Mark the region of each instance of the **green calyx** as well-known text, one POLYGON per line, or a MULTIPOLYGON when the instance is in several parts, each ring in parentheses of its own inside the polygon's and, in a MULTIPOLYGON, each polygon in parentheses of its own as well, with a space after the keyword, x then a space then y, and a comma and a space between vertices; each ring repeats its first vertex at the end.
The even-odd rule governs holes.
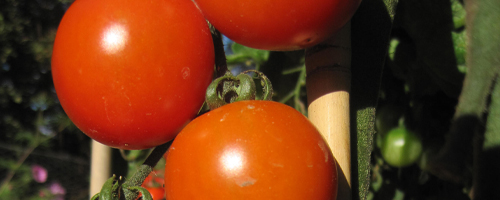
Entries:
POLYGON ((140 186, 131 186, 127 187, 124 183, 124 179, 122 177, 116 178, 116 175, 114 175, 106 181, 103 186, 100 192, 94 195, 90 200, 119 200, 124 199, 131 200, 136 198, 138 193, 141 193, 144 200, 153 200, 150 193, 144 188, 140 186), (133 193, 135 194, 130 196, 124 195, 126 193, 133 193))
POLYGON ((223 76, 216 79, 211 83, 207 89, 206 96, 206 100, 207 104, 211 110, 215 109, 224 105, 230 103, 243 100, 271 100, 273 91, 272 89, 272 85, 268 78, 262 73, 254 70, 250 70, 241 73, 236 76, 232 75, 229 71, 223 76), (247 74, 251 72, 257 73, 257 78, 260 79, 261 86, 262 90, 262 94, 257 94, 257 88, 253 77, 247 74))

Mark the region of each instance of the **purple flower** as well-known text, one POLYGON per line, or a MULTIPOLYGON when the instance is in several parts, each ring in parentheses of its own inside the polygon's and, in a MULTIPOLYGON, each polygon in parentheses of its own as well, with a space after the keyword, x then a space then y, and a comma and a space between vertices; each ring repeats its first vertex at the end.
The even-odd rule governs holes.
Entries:
POLYGON ((34 165, 31 167, 32 175, 34 180, 39 183, 43 183, 47 180, 48 174, 47 170, 43 167, 39 165, 34 165))
POLYGON ((66 190, 65 189, 61 184, 57 182, 54 182, 50 184, 49 189, 52 194, 57 195, 62 195, 66 194, 66 190))

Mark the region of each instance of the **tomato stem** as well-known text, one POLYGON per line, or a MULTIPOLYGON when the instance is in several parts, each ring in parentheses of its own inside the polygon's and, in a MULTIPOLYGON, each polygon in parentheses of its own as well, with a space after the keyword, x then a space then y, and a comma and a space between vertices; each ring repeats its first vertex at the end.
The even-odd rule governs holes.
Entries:
POLYGON ((262 95, 258 95, 254 98, 257 100, 272 100, 273 92, 272 84, 270 80, 261 72, 256 70, 248 70, 241 73, 243 74, 247 74, 253 72, 257 74, 257 76, 260 80, 260 81, 262 88, 262 95))
POLYGON ((272 100, 273 91, 271 82, 263 73, 255 70, 250 70, 241 73, 235 77, 230 71, 226 71, 225 75, 216 79, 211 83, 207 89, 206 96, 206 102, 208 106, 211 110, 215 109, 229 103, 245 100, 272 100), (254 78, 247 73, 253 72, 257 74, 257 78, 260 79, 261 86, 262 90, 262 94, 257 95, 257 88, 255 84, 254 78))
POLYGON ((138 194, 138 190, 134 189, 138 186, 141 186, 144 181, 149 174, 153 171, 153 169, 159 161, 167 151, 172 143, 172 141, 166 143, 156 147, 146 159, 144 162, 132 176, 127 180, 123 184, 125 199, 135 199, 138 194))
POLYGON ((225 75, 228 70, 227 65, 223 42, 222 38, 222 34, 214 27, 209 23, 208 22, 210 28, 214 45, 215 55, 216 75, 216 77, 220 77, 225 75))
POLYGON ((218 78, 211 83, 208 88, 206 94, 206 100, 207 104, 211 110, 232 102, 243 100, 251 100, 255 99, 256 87, 252 77, 246 74, 242 73, 234 77, 229 71, 223 76, 218 78))

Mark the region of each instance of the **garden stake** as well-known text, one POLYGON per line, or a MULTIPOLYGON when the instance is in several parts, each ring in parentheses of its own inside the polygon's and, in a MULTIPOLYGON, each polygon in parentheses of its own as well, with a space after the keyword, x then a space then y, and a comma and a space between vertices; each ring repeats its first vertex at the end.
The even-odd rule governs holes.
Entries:
POLYGON ((350 66, 351 60, 350 21, 345 26, 326 41, 306 50, 306 72, 307 74, 306 83, 308 103, 308 116, 310 120, 317 128, 329 145, 332 152, 338 163, 338 192, 337 199, 342 200, 347 200, 351 199, 351 161, 350 144, 349 97, 351 74, 350 66))
POLYGON ((103 185, 110 176, 111 152, 111 148, 96 141, 92 139, 91 162, 90 185, 90 189, 89 191, 90 197, 100 192, 103 185))

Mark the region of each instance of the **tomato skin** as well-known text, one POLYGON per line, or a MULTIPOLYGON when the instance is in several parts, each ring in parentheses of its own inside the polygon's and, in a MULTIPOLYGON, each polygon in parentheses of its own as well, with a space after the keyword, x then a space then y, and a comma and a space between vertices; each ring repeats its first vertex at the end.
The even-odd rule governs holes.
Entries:
POLYGON ((184 128, 174 141, 166 155, 165 182, 166 197, 170 200, 223 199, 242 199, 305 200, 313 199, 318 200, 335 199, 337 194, 337 172, 336 163, 327 144, 317 130, 302 114, 290 107, 276 102, 266 101, 238 101, 211 111, 195 119, 184 128))
POLYGON ((156 187, 152 188, 146 188, 150 193, 153 199, 154 200, 159 200, 166 199, 164 198, 165 194, 164 188, 160 187, 156 187))
POLYGON ((409 130, 404 127, 396 127, 388 132, 382 139, 382 145, 381 150, 382 156, 386 162, 390 165, 394 167, 406 167, 411 165, 415 163, 420 157, 422 153, 422 144, 420 139, 416 134, 409 130))
POLYGON ((173 139, 180 129, 196 115, 204 100, 205 90, 211 81, 214 67, 214 53, 211 35, 205 20, 191 0, 150 1, 130 0, 76 0, 67 11, 60 24, 55 40, 52 58, 52 72, 55 88, 62 107, 75 125, 91 138, 109 146, 124 149, 142 149, 154 147, 173 139))
POLYGON ((222 33, 236 42, 253 48, 269 50, 295 50, 310 47, 323 41, 349 21, 362 0, 260 0, 194 0, 207 19, 222 33))
POLYGON ((164 182, 164 170, 155 170, 149 174, 143 182, 142 186, 145 187, 158 187, 163 186, 164 182))
MULTIPOLYGON (((145 187, 150 193, 153 200, 161 200, 165 199, 164 196, 165 196, 165 192, 163 187, 145 187)), ((139 197, 142 197, 142 194, 139 194, 137 200, 142 199, 139 197)))

